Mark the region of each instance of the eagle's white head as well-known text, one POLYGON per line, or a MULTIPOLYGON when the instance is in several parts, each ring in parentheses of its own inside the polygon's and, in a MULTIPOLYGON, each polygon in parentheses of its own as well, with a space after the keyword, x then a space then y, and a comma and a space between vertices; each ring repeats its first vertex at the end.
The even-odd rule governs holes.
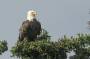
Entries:
POLYGON ((29 10, 27 13, 27 20, 32 21, 34 20, 32 19, 35 19, 37 15, 37 12, 34 10, 29 10))

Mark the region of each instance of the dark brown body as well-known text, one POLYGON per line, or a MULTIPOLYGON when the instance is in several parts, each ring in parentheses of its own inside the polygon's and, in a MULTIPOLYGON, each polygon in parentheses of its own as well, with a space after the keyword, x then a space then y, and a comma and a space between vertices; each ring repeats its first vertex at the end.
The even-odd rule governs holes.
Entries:
POLYGON ((21 28, 20 26, 19 35, 19 40, 21 41, 25 39, 33 41, 31 40, 33 40, 37 38, 37 35, 39 35, 41 31, 41 26, 40 22, 35 19, 33 20, 35 21, 31 21, 27 20, 23 22, 21 28))

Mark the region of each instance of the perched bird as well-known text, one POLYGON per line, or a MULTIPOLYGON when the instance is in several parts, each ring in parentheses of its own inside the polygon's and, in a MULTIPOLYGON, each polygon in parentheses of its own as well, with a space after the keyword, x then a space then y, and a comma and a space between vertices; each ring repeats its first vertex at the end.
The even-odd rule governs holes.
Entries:
POLYGON ((38 34, 39 35, 41 31, 41 25, 39 21, 37 20, 36 15, 37 17, 37 12, 33 10, 31 10, 27 12, 27 19, 24 21, 23 22, 19 30, 19 40, 22 41, 25 39, 32 41, 37 38, 38 34))

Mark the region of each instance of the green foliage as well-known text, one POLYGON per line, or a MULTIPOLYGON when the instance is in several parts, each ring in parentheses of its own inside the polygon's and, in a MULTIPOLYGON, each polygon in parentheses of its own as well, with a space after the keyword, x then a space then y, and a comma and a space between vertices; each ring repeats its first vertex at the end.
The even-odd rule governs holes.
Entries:
POLYGON ((90 55, 90 35, 88 34, 78 34, 77 36, 73 36, 69 37, 65 36, 62 38, 61 38, 56 42, 52 42, 51 43, 50 38, 46 38, 49 37, 48 34, 43 33, 45 34, 41 35, 42 38, 38 38, 41 40, 30 41, 32 42, 26 40, 19 42, 21 41, 17 41, 16 45, 13 47, 12 46, 11 53, 12 51, 12 56, 16 56, 22 59, 31 59, 29 58, 34 59, 66 59, 67 57, 66 53, 72 51, 74 51, 76 55, 76 59, 86 59, 86 55, 88 58, 90 55))
POLYGON ((90 35, 88 34, 89 35, 85 34, 78 34, 77 38, 75 38, 73 39, 78 41, 75 41, 74 50, 77 56, 77 59, 87 59, 86 56, 89 57, 90 55, 90 48, 89 50, 90 46, 90 35))
MULTIPOLYGON (((68 52, 73 51, 74 51, 76 55, 76 59, 83 59, 87 59, 90 55, 90 35, 88 34, 78 34, 78 35, 74 37, 75 36, 73 36, 69 38, 65 36, 63 37, 65 38, 63 38, 58 41, 60 43, 58 44, 62 44, 61 45, 62 46, 66 49, 67 49, 68 52), (86 58, 86 57, 87 57, 87 58, 86 58)), ((59 45, 59 46, 60 46, 60 45, 59 45)))
POLYGON ((45 29, 42 29, 41 33, 40 34, 37 39, 38 40, 44 40, 42 39, 47 40, 51 38, 51 37, 45 29))
MULTIPOLYGON (((26 41, 18 42, 17 43, 15 47, 13 47, 11 51, 14 57, 15 56, 25 58, 26 57, 30 58, 33 57, 38 59, 39 57, 37 56, 43 56, 44 57, 45 56, 50 56, 51 59, 53 59, 51 58, 56 56, 56 55, 60 56, 64 58, 66 57, 66 52, 65 54, 64 48, 60 47, 58 48, 55 44, 55 43, 45 40, 39 40, 41 41, 37 40, 39 41, 36 41, 32 42, 34 41, 30 42, 26 41)), ((46 57, 46 58, 47 58, 48 57, 46 57)))
POLYGON ((47 31, 43 29, 42 28, 42 33, 40 35, 37 39, 38 40, 32 41, 25 40, 21 41, 17 41, 16 45, 13 47, 12 46, 11 53, 12 51, 12 56, 16 56, 23 59, 28 59, 32 58, 39 59, 44 59, 42 58, 48 59, 46 58, 51 59, 58 58, 59 59, 59 57, 63 59, 67 58, 66 57, 66 52, 64 48, 62 47, 57 46, 56 43, 57 42, 50 42, 50 36, 49 36, 47 31))
POLYGON ((6 51, 8 50, 7 43, 6 41, 0 41, 0 55, 6 51))

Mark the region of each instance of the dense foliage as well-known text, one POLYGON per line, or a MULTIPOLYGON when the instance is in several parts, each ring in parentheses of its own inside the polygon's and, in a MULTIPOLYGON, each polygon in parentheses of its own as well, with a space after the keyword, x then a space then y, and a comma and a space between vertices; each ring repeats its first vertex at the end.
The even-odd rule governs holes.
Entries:
POLYGON ((78 34, 78 37, 76 38, 74 38, 72 39, 76 41, 72 41, 76 43, 73 45, 74 49, 72 50, 77 54, 75 55, 76 57, 74 58, 79 59, 88 59, 90 56, 90 35, 88 34, 89 35, 85 34, 78 34))
POLYGON ((7 43, 6 41, 0 41, 0 55, 6 51, 8 50, 7 43))
POLYGON ((79 35, 69 37, 65 36, 62 38, 61 38, 56 42, 51 42, 50 39, 50 35, 49 37, 48 32, 44 31, 45 32, 41 34, 43 35, 39 36, 39 38, 37 40, 33 41, 26 41, 28 40, 21 41, 17 41, 16 45, 13 47, 12 46, 11 53, 12 51, 12 56, 16 56, 22 59, 66 59, 67 57, 67 51, 69 54, 70 51, 74 51, 75 53, 76 54, 74 59, 87 59, 90 55, 90 35, 88 34, 77 34, 79 35))

